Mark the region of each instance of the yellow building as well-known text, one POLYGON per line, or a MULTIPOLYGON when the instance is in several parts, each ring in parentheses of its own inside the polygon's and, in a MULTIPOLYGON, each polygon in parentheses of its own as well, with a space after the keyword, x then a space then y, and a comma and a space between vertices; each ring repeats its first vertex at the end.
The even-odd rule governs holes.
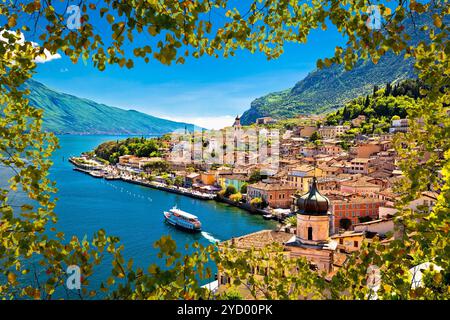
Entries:
POLYGON ((288 172, 287 179, 287 183, 291 186, 296 187, 300 193, 304 193, 308 192, 310 185, 311 187, 312 181, 314 176, 321 177, 326 176, 323 170, 319 168, 308 165, 304 165, 293 169, 288 172))
POLYGON ((336 234, 331 236, 331 239, 337 242, 338 244, 337 249, 338 249, 342 252, 350 253, 354 251, 358 251, 361 247, 362 244, 364 240, 364 234, 365 233, 361 232, 348 231, 341 234, 336 234))

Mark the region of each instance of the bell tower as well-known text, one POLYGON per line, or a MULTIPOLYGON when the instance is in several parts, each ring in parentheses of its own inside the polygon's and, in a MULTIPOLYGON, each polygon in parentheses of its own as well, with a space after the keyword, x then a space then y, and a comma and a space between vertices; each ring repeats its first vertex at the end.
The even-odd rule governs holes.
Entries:
POLYGON ((236 130, 241 128, 240 118, 238 114, 235 119, 235 121, 233 125, 233 126, 235 129, 236 130))
POLYGON ((328 210, 329 208, 330 202, 328 198, 320 194, 317 187, 317 181, 314 176, 311 187, 308 193, 305 194, 297 199, 297 205, 298 209, 297 214, 297 240, 300 242, 305 244, 316 245, 327 243, 329 239, 330 219, 330 214, 328 210))

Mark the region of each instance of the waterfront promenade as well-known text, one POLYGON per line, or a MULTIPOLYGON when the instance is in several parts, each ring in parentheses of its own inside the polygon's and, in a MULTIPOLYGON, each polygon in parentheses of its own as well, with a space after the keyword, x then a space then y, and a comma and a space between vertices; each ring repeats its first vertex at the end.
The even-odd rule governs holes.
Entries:
POLYGON ((157 182, 153 181, 148 181, 144 179, 127 174, 122 172, 117 175, 111 175, 107 173, 102 174, 95 170, 84 169, 79 167, 75 166, 74 170, 88 174, 96 178, 104 178, 108 180, 121 180, 126 182, 140 185, 164 191, 178 194, 202 200, 212 200, 216 198, 216 194, 203 193, 193 190, 186 188, 174 186, 169 186, 162 183, 157 182))
POLYGON ((138 172, 131 172, 128 170, 119 168, 116 166, 104 165, 94 160, 89 160, 88 164, 79 162, 70 157, 68 161, 74 165, 74 170, 88 174, 95 178, 103 178, 107 180, 120 180, 128 183, 135 184, 159 190, 177 194, 201 200, 209 201, 213 200, 227 204, 241 209, 253 214, 265 216, 271 216, 271 219, 283 221, 285 217, 275 214, 269 209, 260 209, 252 206, 248 203, 236 202, 222 196, 216 192, 210 193, 202 192, 185 187, 170 185, 156 181, 151 181, 138 175, 138 172))

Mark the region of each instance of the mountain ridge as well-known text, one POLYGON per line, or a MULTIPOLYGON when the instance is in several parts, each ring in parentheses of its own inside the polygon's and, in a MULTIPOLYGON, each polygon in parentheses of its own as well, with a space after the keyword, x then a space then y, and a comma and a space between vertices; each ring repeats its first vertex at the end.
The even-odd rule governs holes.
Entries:
MULTIPOLYGON (((278 119, 290 118, 300 114, 319 114, 335 110, 361 95, 369 94, 374 86, 380 86, 388 83, 397 83, 404 80, 416 78, 412 58, 404 59, 402 55, 398 56, 390 52, 380 58, 377 64, 367 60, 359 60, 352 70, 346 71, 342 65, 335 64, 327 68, 317 69, 311 72, 292 87, 285 90, 270 93, 252 101, 249 109, 244 112, 241 117, 241 123, 245 125, 253 123, 257 118, 268 116, 278 119)), ((405 24, 406 32, 412 36, 411 43, 416 44, 420 41, 426 39, 423 31, 419 31, 421 27, 430 23, 432 17, 420 16, 415 19, 414 24, 408 20, 405 24)))
POLYGON ((182 122, 178 122, 160 118, 132 109, 127 110, 97 102, 70 94, 59 92, 49 88, 44 84, 34 80, 28 80, 24 86, 30 90, 28 97, 31 105, 44 110, 43 123, 43 130, 53 132, 57 134, 91 134, 158 135, 168 133, 178 129, 183 129, 187 127, 191 131, 194 125, 182 122))

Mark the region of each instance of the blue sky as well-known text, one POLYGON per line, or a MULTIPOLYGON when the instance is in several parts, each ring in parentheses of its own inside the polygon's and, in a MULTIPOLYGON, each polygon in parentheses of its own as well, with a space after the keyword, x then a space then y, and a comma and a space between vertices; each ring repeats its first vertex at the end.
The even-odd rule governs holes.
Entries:
POLYGON ((147 65, 143 61, 137 60, 133 69, 120 68, 116 66, 108 66, 102 73, 90 65, 84 65, 82 61, 74 65, 66 56, 39 65, 35 79, 56 90, 124 109, 133 109, 159 117, 190 122, 206 128, 218 128, 232 124, 234 117, 248 109, 252 100, 268 93, 289 88, 315 68, 316 60, 333 54, 335 45, 343 45, 342 37, 335 29, 312 31, 307 44, 288 44, 285 48, 285 53, 277 60, 267 60, 263 54, 259 53, 253 55, 245 51, 238 52, 235 57, 219 58, 203 57, 199 59, 189 58, 184 65, 176 65, 166 66, 152 60, 147 65))

